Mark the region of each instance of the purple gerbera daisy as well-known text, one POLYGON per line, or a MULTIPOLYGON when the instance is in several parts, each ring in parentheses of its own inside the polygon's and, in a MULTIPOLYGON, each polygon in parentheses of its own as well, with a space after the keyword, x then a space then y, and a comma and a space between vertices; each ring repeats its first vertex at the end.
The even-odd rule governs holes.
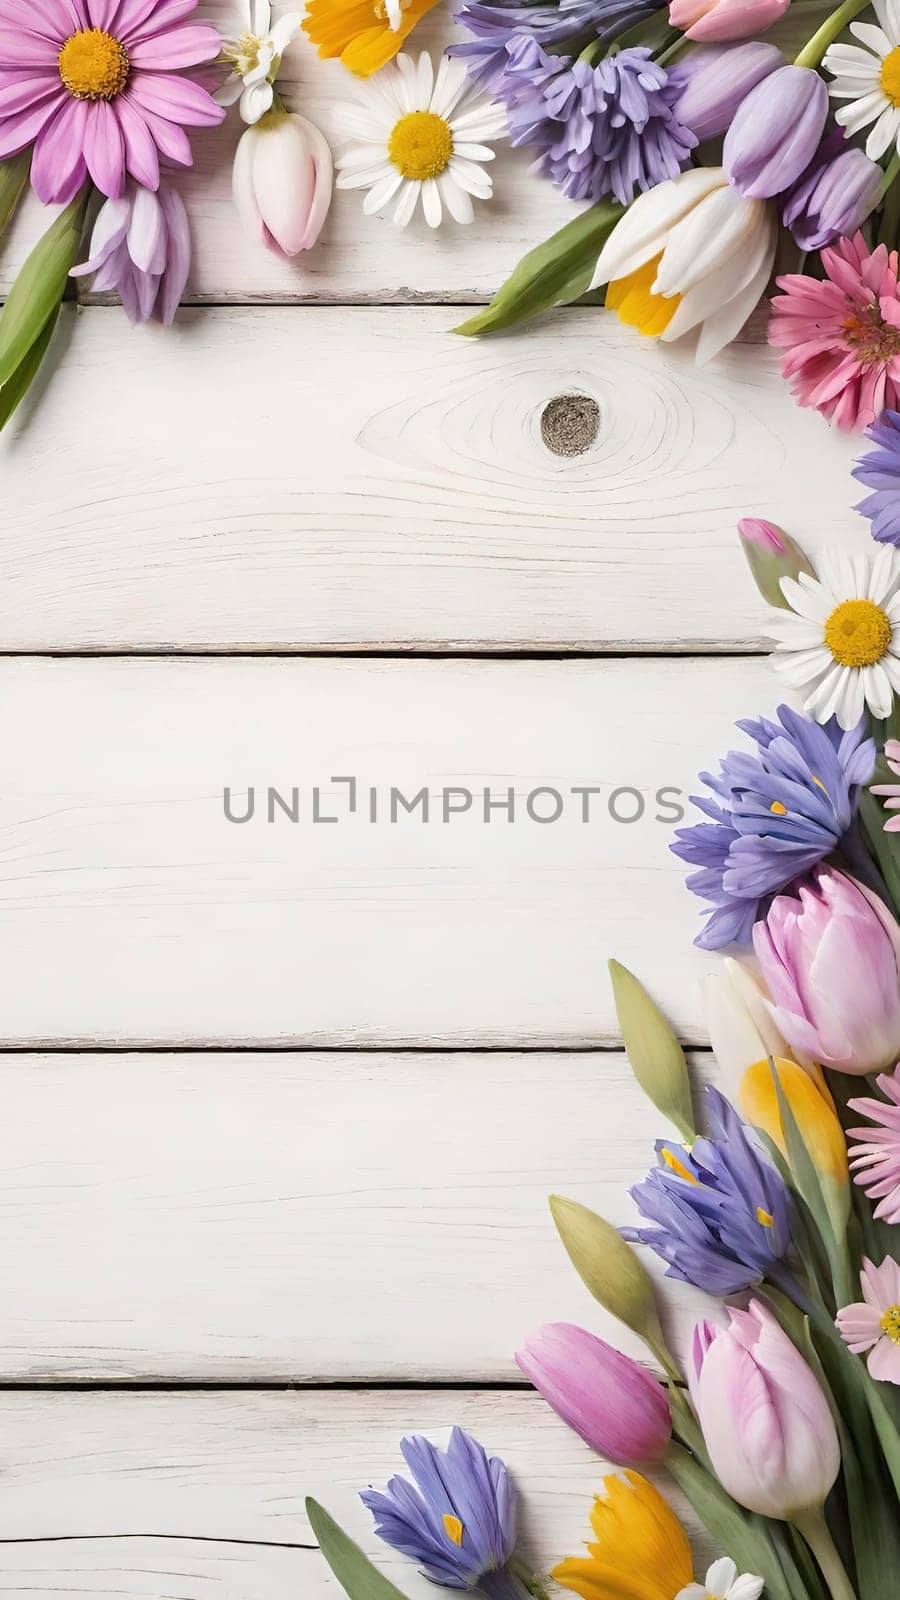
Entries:
POLYGON ((854 467, 852 476, 874 492, 859 503, 855 508, 870 521, 873 538, 882 543, 900 546, 900 412, 888 409, 883 412, 878 420, 866 430, 866 436, 875 447, 861 458, 854 467))
POLYGON ((206 89, 181 70, 214 60, 222 45, 214 27, 186 20, 196 10, 197 0, 26 0, 0 0, 0 161, 34 145, 31 173, 34 190, 44 203, 70 203, 89 176, 101 193, 115 200, 124 196, 127 173, 149 190, 159 188, 161 156, 175 165, 190 166, 193 158, 184 128, 218 125, 225 114, 206 89))
POLYGON ((736 724, 757 743, 757 753, 729 752, 721 763, 719 775, 699 774, 713 794, 691 800, 710 821, 676 831, 677 842, 670 847, 677 856, 700 869, 687 878, 688 888, 711 904, 706 926, 695 942, 703 949, 719 949, 734 943, 749 943, 753 926, 770 898, 810 870, 843 843, 846 848, 856 814, 860 787, 871 779, 875 762, 875 744, 865 736, 865 718, 851 731, 842 732, 834 717, 822 727, 783 704, 777 711, 780 726, 764 718, 736 724))

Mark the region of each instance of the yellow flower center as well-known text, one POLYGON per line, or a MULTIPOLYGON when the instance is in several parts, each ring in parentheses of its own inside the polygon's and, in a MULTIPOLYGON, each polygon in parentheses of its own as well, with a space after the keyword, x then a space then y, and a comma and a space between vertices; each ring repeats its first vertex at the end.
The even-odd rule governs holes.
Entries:
POLYGON ((875 664, 886 654, 892 639, 892 629, 890 621, 883 609, 870 600, 856 599, 841 602, 826 619, 824 634, 825 643, 835 661, 845 667, 858 668, 875 664))
POLYGON ((445 1513, 442 1519, 445 1531, 452 1543, 460 1548, 462 1544, 464 1530, 462 1522, 455 1516, 445 1513))
POLYGON ((402 117, 394 126, 388 144, 388 154, 391 161, 404 178, 419 181, 435 178, 446 169, 453 153, 453 139, 450 127, 446 120, 432 112, 414 111, 402 117))
POLYGON ((62 82, 73 96, 80 99, 111 101, 125 89, 130 73, 130 62, 126 49, 120 41, 110 34, 98 28, 77 31, 63 44, 58 57, 58 70, 62 82))
POLYGON ((680 303, 680 296, 663 297, 652 292, 652 285, 655 280, 660 257, 657 256, 638 270, 621 279, 610 282, 607 289, 605 305, 608 309, 616 311, 624 324, 634 327, 644 336, 659 336, 672 320, 680 303))
POLYGON ((259 56, 262 40, 247 31, 223 50, 224 58, 231 62, 238 76, 245 77, 259 66, 259 56))
POLYGON ((895 1304, 887 1309, 881 1319, 880 1325, 882 1331, 891 1342, 900 1345, 900 1304, 895 1304))
POLYGON ((894 48, 883 60, 880 72, 880 85, 886 97, 894 107, 900 107, 900 48, 894 48))

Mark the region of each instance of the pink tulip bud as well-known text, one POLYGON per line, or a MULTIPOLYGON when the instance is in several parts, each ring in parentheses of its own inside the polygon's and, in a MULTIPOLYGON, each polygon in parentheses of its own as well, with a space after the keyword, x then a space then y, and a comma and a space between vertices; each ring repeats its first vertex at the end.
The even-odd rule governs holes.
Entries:
POLYGON ((333 186, 333 167, 331 151, 322 133, 311 122, 297 114, 274 110, 246 130, 239 143, 234 162, 233 189, 236 206, 247 228, 267 247, 290 258, 312 247, 318 238, 330 208, 333 186))
POLYGON ((671 1420, 668 1401, 660 1383, 645 1368, 585 1330, 567 1323, 548 1324, 527 1339, 524 1348, 515 1355, 519 1368, 562 1419, 599 1455, 618 1464, 657 1463, 665 1456, 671 1439, 671 1420))
POLYGON ((700 42, 717 43, 753 38, 773 25, 787 12, 791 0, 671 0, 669 7, 669 20, 672 27, 679 29, 692 39, 700 42))
POLYGON ((834 869, 818 868, 811 884, 775 899, 765 920, 756 924, 753 933, 754 948, 772 1000, 769 1011, 788 1044, 822 1064, 851 1075, 864 1075, 892 1068, 900 1056, 900 929, 880 899, 857 881, 834 869))
POLYGON ((738 521, 738 532, 744 553, 760 594, 771 605, 785 609, 790 609, 781 589, 781 582, 784 577, 797 578, 801 572, 815 577, 814 568, 793 540, 778 526, 764 519, 746 516, 738 521))
POLYGON ((822 1506, 840 1469, 840 1446, 831 1411, 815 1375, 770 1312, 755 1299, 746 1311, 729 1308, 730 1326, 726 1329, 704 1321, 695 1328, 692 1353, 688 1363, 688 1382, 714 1471, 732 1498, 751 1512, 790 1522, 822 1506))

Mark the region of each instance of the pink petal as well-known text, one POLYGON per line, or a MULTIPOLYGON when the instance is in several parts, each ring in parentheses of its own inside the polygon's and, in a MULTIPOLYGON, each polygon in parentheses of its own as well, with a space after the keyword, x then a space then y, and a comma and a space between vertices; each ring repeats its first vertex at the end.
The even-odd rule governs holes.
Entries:
POLYGON ((23 74, 0 71, 0 119, 25 112, 55 98, 60 99, 65 92, 59 80, 54 81, 50 75, 36 77, 23 74))
POLYGON ((88 102, 69 98, 65 101, 61 109, 44 129, 35 143, 31 172, 32 186, 43 204, 68 204, 75 196, 86 179, 86 168, 83 155, 83 146, 88 102))
POLYGON ((871 1348, 877 1343, 881 1336, 881 1313, 871 1306, 860 1302, 842 1308, 837 1314, 836 1324, 843 1340, 856 1353, 861 1353, 871 1348))
POLYGON ((60 42, 50 40, 32 33, 20 25, 17 30, 0 26, 0 66, 11 68, 48 68, 58 77, 57 71, 60 42))
POLYGON ((69 104, 69 98, 60 85, 60 93, 52 99, 36 106, 27 114, 15 114, 0 123, 0 160, 16 154, 30 146, 63 107, 69 104))
POLYGON ((159 158, 157 145, 143 116, 135 108, 124 93, 117 98, 116 111, 124 141, 126 166, 130 174, 144 187, 155 191, 159 187, 160 177, 159 158))
POLYGON ((133 68, 160 71, 171 71, 213 61, 221 50, 221 38, 216 29, 209 25, 199 24, 177 27, 135 42, 128 51, 133 68))
MULTIPOLYGON (((84 19, 62 0, 28 0, 28 20, 24 25, 29 31, 53 40, 58 48, 71 34, 83 25, 84 19)), ((0 21, 16 27, 23 27, 22 0, 0 0, 0 21)))
POLYGON ((189 224, 186 209, 179 194, 167 187, 160 196, 166 218, 169 237, 169 247, 167 268, 163 278, 157 312, 165 325, 173 321, 186 286, 190 268, 192 252, 189 224))
POLYGON ((120 4, 120 0, 85 0, 90 26, 107 32, 113 31, 113 27, 120 4))
POLYGON ((214 102, 209 93, 189 78, 159 73, 149 73, 137 71, 132 74, 129 85, 129 95, 143 109, 181 126, 213 127, 218 125, 225 119, 226 111, 214 102))
POLYGON ((84 141, 84 156, 90 175, 101 193, 112 199, 119 199, 125 192, 125 143, 116 113, 112 105, 104 101, 89 102, 84 141))
POLYGON ((876 1381, 900 1384, 900 1346, 886 1337, 881 1339, 867 1357, 868 1372, 876 1381))
POLYGON ((120 110, 123 104, 127 101, 135 116, 141 119, 145 124, 160 153, 174 164, 190 167, 193 160, 189 141, 183 129, 174 123, 147 110, 136 101, 130 87, 118 98, 117 105, 120 110))
POLYGON ((124 0, 119 21, 118 36, 128 48, 139 39, 150 37, 192 15, 197 9, 196 0, 124 0))

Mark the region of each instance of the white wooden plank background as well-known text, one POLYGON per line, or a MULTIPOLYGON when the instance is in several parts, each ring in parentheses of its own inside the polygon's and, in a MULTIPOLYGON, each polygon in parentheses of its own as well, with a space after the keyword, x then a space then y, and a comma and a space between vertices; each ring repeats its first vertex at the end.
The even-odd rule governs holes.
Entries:
POLYGON ((760 649, 765 611, 746 571, 734 528, 741 514, 763 514, 784 525, 811 549, 862 540, 866 526, 850 508, 861 492, 848 471, 859 448, 795 406, 768 350, 739 343, 719 362, 698 373, 688 351, 660 349, 598 310, 558 317, 525 334, 474 342, 451 335, 460 313, 443 308, 245 309, 188 314, 176 331, 131 330, 112 308, 82 312, 67 332, 61 371, 0 444, 5 526, 0 551, 0 650, 437 648, 760 649), (600 437, 583 457, 560 459, 542 443, 539 418, 548 400, 573 391, 592 394, 600 405, 600 437))
MULTIPOLYGON (((7 660, 0 664, 0 742, 6 770, 0 802, 0 963, 6 991, 0 1026, 6 1043, 591 1044, 615 1040, 616 1025, 604 966, 611 954, 641 972, 688 1041, 705 1040, 696 979, 714 963, 690 945, 701 923, 654 798, 662 787, 690 793, 698 770, 734 742, 734 718, 773 707, 778 687, 766 661, 749 659, 442 661, 213 658, 204 660, 7 660), (480 807, 442 823, 439 793, 460 786, 502 798, 514 788, 520 815, 485 823, 480 807), (425 785, 433 795, 431 820, 385 820, 391 785, 412 797, 425 785), (527 795, 541 785, 567 795, 559 822, 540 825, 522 814, 527 795), (260 789, 258 814, 244 826, 225 821, 223 786, 260 789), (270 783, 286 796, 300 788, 302 820, 266 822, 263 795, 270 783), (617 824, 609 815, 610 793, 625 785, 647 797, 641 821, 617 824), (310 822, 313 785, 321 785, 322 813, 345 817, 331 827, 310 822), (570 788, 600 786, 588 824, 570 788), (348 815, 347 791, 331 775, 359 778, 358 813, 348 815), (381 822, 369 822, 368 790, 378 790, 381 822)), ((634 794, 615 802, 625 816, 638 808, 634 794)))
MULTIPOLYGON (((0 1506, 0 1582, 5 1593, 150 1596, 157 1600, 199 1600, 211 1592, 251 1600, 281 1600, 289 1594, 308 1600, 335 1600, 341 1594, 313 1545, 303 1500, 310 1492, 329 1505, 411 1600, 424 1600, 435 1592, 410 1563, 380 1546, 356 1494, 369 1483, 383 1484, 398 1464, 398 1440, 406 1431, 426 1431, 436 1437, 457 1420, 510 1462, 521 1498, 523 1551, 540 1571, 581 1550, 591 1501, 607 1468, 532 1395, 437 1392, 184 1394, 7 1394, 0 1397, 4 1477, 0 1506)), ((697 1525, 680 1499, 671 1495, 693 1533, 697 1525)))
MULTIPOLYGON (((0 1058, 0 1097, 5 1109, 0 1182, 0 1275, 5 1287, 0 1343, 0 1379, 7 1381, 177 1381, 186 1374, 206 1382, 394 1380, 519 1382, 513 1354, 526 1334, 550 1319, 581 1322, 640 1357, 643 1348, 594 1303, 568 1264, 545 1203, 550 1192, 565 1192, 622 1225, 636 1218, 627 1190, 654 1163, 653 1140, 673 1133, 639 1091, 621 1053, 547 1054, 387 1054, 95 1055, 0 1058)), ((704 1299, 669 1281, 664 1293, 673 1345, 682 1349, 704 1299)))

